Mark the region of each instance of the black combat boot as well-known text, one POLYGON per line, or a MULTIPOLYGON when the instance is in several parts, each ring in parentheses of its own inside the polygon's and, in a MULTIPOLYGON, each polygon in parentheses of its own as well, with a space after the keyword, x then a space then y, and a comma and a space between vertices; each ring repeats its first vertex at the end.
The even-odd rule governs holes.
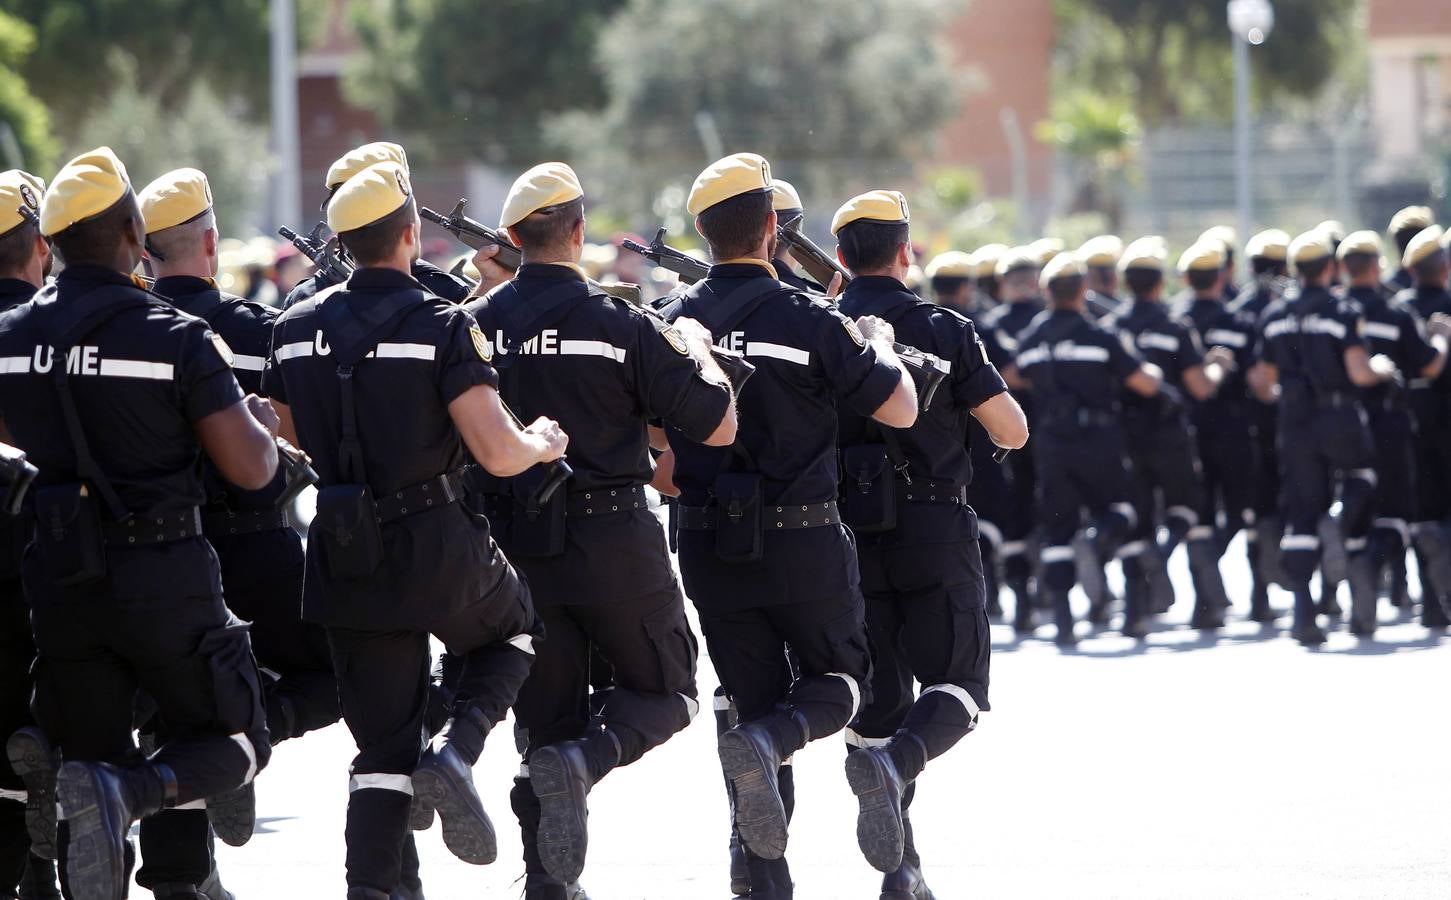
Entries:
POLYGON ((412 776, 415 797, 440 815, 444 844, 457 858, 474 865, 487 865, 497 858, 497 840, 493 825, 484 809, 473 782, 471 767, 453 744, 445 744, 437 750, 430 748, 424 755, 412 776))
POLYGON ((1350 633, 1358 637, 1368 638, 1373 636, 1377 626, 1377 610, 1379 598, 1379 574, 1372 554, 1368 551, 1360 551, 1349 556, 1346 567, 1347 579, 1351 593, 1351 611, 1349 627, 1350 633))
POLYGON ((255 830, 256 816, 255 786, 251 781, 232 790, 207 799, 206 811, 208 819, 216 836, 229 846, 238 847, 245 845, 251 838, 255 830))
POLYGON ((921 871, 921 860, 915 848, 912 823, 908 812, 915 790, 910 785, 903 798, 903 831, 904 837, 902 862, 898 869, 884 876, 879 900, 936 900, 927 885, 921 871))
POLYGON ((7 754, 12 768, 25 785, 27 796, 25 817, 33 855, 52 860, 56 858, 56 772, 59 761, 40 727, 30 726, 16 730, 7 740, 7 754))
POLYGON ((67 888, 74 896, 88 900, 123 900, 129 879, 126 860, 127 836, 132 825, 141 818, 175 803, 177 795, 176 779, 169 767, 153 763, 123 768, 105 763, 71 761, 64 764, 57 775, 56 792, 60 814, 65 818, 69 833, 66 855, 67 888))
POLYGON ((1195 540, 1188 543, 1189 564, 1196 597, 1194 610, 1191 617, 1191 627, 1200 630, 1217 630, 1224 626, 1224 613, 1230 604, 1218 564, 1217 542, 1211 540, 1195 540))
POLYGON ((584 867, 588 841, 587 820, 587 795, 594 784, 620 761, 621 746, 616 736, 606 728, 591 731, 586 739, 555 743, 536 750, 529 759, 531 783, 540 805, 540 823, 538 827, 538 854, 547 872, 556 879, 567 884, 577 881, 584 867))
POLYGON ((1075 621, 1070 604, 1068 591, 1062 589, 1045 587, 1042 592, 1049 597, 1054 613, 1055 624, 1057 629, 1054 640, 1058 646, 1067 648, 1076 646, 1077 640, 1074 630, 1075 621))
POLYGON ((855 749, 847 754, 845 770, 848 783, 859 803, 857 834, 859 846, 868 863, 879 871, 891 873, 901 866, 904 842, 901 802, 905 785, 886 747, 855 749))
POLYGON ((18 888, 18 900, 63 900, 58 886, 56 866, 53 860, 44 859, 31 852, 28 857, 18 888))
POLYGON ((1021 637, 1031 636, 1036 628, 1036 616, 1034 606, 1035 601, 1029 590, 1028 577, 1008 577, 1007 582, 1008 588, 1014 597, 1015 605, 1015 612, 1013 625, 1015 633, 1021 637))
POLYGON ((734 819, 742 842, 753 854, 767 860, 781 859, 787 844, 788 820, 778 780, 782 760, 807 742, 810 733, 800 713, 777 712, 763 719, 738 725, 719 737, 718 752, 724 773, 731 786, 730 792, 734 805, 734 819), (790 747, 784 747, 778 742, 771 725, 789 729, 793 723, 800 736, 790 747), (789 721, 776 721, 787 716, 789 721))
POLYGON ((1147 636, 1151 630, 1148 612, 1150 591, 1144 578, 1136 572, 1131 573, 1131 567, 1126 565, 1125 570, 1124 602, 1125 608, 1122 631, 1125 636, 1136 639, 1141 639, 1147 636))
POLYGON ((1308 647, 1318 647, 1326 642, 1326 635, 1316 621, 1317 609, 1308 587, 1297 587, 1294 591, 1294 619, 1291 633, 1292 637, 1302 645, 1308 647))

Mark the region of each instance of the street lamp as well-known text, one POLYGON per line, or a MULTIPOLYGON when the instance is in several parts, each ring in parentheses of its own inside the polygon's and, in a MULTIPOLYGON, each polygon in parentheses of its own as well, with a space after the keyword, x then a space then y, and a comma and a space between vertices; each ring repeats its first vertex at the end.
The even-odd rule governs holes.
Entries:
POLYGON ((1251 155, 1252 146, 1250 102, 1250 83, 1249 46, 1263 44, 1274 25, 1274 10, 1269 0, 1228 0, 1227 19, 1232 35, 1235 94, 1236 188, 1238 228, 1242 240, 1247 240, 1254 226, 1251 155))

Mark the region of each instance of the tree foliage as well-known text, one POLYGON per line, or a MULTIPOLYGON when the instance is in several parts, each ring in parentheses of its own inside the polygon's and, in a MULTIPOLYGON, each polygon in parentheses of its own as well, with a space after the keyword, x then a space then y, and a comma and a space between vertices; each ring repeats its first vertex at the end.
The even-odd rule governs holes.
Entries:
POLYGON ((936 130, 957 111, 962 81, 939 37, 939 26, 961 10, 963 4, 933 0, 824 0, 701 2, 697 0, 631 0, 602 33, 599 52, 610 101, 600 110, 558 118, 550 131, 567 142, 595 179, 609 181, 610 195, 626 212, 678 218, 685 190, 696 173, 718 153, 748 150, 765 154, 779 176, 793 180, 809 196, 832 178, 831 196, 846 194, 842 163, 863 180, 881 177, 910 178, 936 130))
POLYGON ((346 73, 345 88, 352 103, 376 113, 389 126, 416 134, 418 148, 510 164, 535 162, 545 148, 538 125, 542 116, 601 105, 605 97, 593 50, 601 27, 625 0, 489 0, 385 0, 353 6, 353 23, 363 49, 346 73))
POLYGON ((16 17, 0 11, 0 165, 27 169, 47 177, 54 158, 55 144, 50 131, 50 119, 45 106, 31 92, 24 78, 18 71, 34 48, 35 36, 32 28, 16 17))
MULTIPOLYGON (((1138 116, 1151 125, 1194 118, 1225 120, 1232 115, 1232 58, 1225 0, 1056 0, 1060 31, 1059 84, 1065 87, 1091 85, 1097 93, 1132 98, 1138 116)), ((1312 97, 1334 77, 1358 29, 1357 0, 1274 0, 1275 26, 1267 42, 1252 51, 1256 93, 1261 102, 1312 97)))

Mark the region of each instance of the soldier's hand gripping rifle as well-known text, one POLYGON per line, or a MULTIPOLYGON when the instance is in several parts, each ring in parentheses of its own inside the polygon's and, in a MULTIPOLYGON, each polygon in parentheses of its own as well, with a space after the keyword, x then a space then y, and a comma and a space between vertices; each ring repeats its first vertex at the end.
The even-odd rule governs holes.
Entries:
POLYGON ((320 479, 318 474, 313 468, 311 458, 302 450, 281 437, 274 437, 278 452, 279 465, 285 470, 285 488, 275 503, 276 509, 286 509, 303 490, 318 483, 320 479))
POLYGON ((4 512, 12 517, 18 515, 28 490, 38 474, 38 469, 28 461, 25 452, 11 445, 0 443, 0 481, 4 481, 8 486, 4 503, 4 512))
MULTIPOLYGON (((499 251, 492 259, 511 272, 517 270, 522 261, 522 251, 503 233, 467 216, 464 211, 468 203, 467 199, 460 199, 450 213, 446 216, 428 207, 420 207, 419 216, 449 231, 458 240, 476 251, 491 245, 499 247, 499 251)), ((638 286, 629 284, 602 284, 589 279, 590 287, 639 306, 643 296, 638 286)))
POLYGON ((709 264, 674 248, 665 243, 666 228, 661 226, 648 247, 628 238, 622 239, 621 246, 625 249, 647 258, 659 266, 675 273, 685 285, 693 284, 705 278, 709 270, 709 264))
POLYGON ((313 262, 321 276, 333 283, 342 283, 348 280, 355 268, 345 257, 335 237, 329 238, 325 236, 326 224, 320 221, 308 236, 304 237, 286 226, 279 227, 278 234, 293 244, 299 251, 313 262))
POLYGON ((852 280, 851 274, 831 255, 827 253, 801 231, 803 216, 797 215, 784 222, 778 222, 777 229, 778 240, 787 245, 795 259, 812 278, 825 287, 830 285, 833 276, 840 275, 843 287, 852 280))

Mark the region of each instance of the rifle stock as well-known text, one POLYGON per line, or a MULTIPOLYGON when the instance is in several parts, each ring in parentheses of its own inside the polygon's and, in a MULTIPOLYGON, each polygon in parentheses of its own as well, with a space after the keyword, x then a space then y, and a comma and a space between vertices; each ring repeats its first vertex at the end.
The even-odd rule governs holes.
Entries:
POLYGON ((834 275, 841 275, 843 287, 851 281, 851 274, 834 258, 817 245, 800 230, 802 216, 798 215, 783 223, 777 223, 777 238, 788 246, 796 260, 807 273, 825 288, 829 285, 834 275))

